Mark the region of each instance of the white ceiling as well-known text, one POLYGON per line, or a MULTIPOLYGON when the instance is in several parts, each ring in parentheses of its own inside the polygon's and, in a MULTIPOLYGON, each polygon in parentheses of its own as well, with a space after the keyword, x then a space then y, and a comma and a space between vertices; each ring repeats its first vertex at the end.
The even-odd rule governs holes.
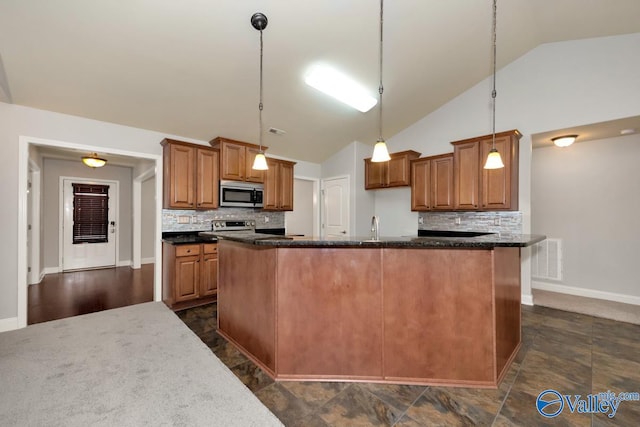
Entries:
MULTIPOLYGON (((90 0, 1 0, 0 5, 0 66, 0 99, 18 104, 204 140, 220 136, 257 143, 258 139, 258 79, 259 33, 249 25, 252 13, 265 12, 270 22, 264 33, 264 128, 285 129, 286 135, 265 134, 265 142, 272 154, 319 163, 354 140, 373 144, 377 136, 377 107, 364 114, 338 103, 304 84, 304 72, 316 62, 328 63, 359 80, 376 96, 378 83, 379 2, 370 0, 314 0, 296 1, 274 0, 90 0)), ((384 46, 384 136, 388 139, 491 74, 491 0, 389 0, 385 3, 384 46)), ((542 43, 640 32, 640 0, 499 0, 498 5, 498 68, 504 66, 542 43)))

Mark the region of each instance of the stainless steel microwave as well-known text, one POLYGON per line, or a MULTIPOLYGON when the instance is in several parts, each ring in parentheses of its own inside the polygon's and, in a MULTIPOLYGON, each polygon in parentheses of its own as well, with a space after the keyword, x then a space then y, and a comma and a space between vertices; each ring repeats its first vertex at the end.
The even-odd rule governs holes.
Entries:
POLYGON ((251 183, 232 181, 220 181, 220 207, 246 207, 259 208, 263 207, 263 195, 264 189, 263 184, 257 183, 251 183))

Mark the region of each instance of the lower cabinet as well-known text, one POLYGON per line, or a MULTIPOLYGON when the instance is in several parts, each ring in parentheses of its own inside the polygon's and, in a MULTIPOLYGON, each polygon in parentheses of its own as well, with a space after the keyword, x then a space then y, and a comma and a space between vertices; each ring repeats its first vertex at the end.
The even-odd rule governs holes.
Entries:
POLYGON ((178 310, 208 303, 215 301, 217 296, 217 286, 218 256, 216 243, 178 244, 163 243, 163 300, 165 304, 174 310, 178 310))

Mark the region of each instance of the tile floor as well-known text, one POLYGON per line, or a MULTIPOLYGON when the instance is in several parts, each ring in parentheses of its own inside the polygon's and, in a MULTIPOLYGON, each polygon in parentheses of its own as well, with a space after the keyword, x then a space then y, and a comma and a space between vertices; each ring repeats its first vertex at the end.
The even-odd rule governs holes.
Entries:
POLYGON ((499 388, 494 390, 420 386, 388 385, 369 383, 275 382, 232 346, 216 334, 216 304, 180 311, 176 313, 266 406, 287 426, 323 427, 330 426, 535 426, 543 425, 574 426, 640 426, 640 401, 621 401, 614 418, 601 414, 571 413, 567 406, 556 418, 545 418, 536 411, 536 397, 545 389, 554 389, 562 394, 581 395, 603 392, 640 392, 640 326, 537 306, 523 306, 523 346, 499 388))

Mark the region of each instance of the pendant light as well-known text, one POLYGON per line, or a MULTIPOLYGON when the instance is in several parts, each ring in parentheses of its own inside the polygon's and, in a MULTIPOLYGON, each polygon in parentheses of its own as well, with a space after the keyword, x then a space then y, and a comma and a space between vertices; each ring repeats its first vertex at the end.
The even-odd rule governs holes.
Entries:
POLYGON ((263 31, 266 27, 268 23, 267 17, 263 14, 258 12, 251 16, 251 24, 255 29, 260 31, 260 62, 259 99, 259 152, 255 157, 252 169, 255 170, 267 170, 268 166, 264 152, 262 148, 263 130, 262 112, 263 108, 263 31))
POLYGON ((495 116, 496 114, 495 109, 497 92, 496 91, 496 27, 497 5, 497 0, 493 0, 493 5, 493 89, 491 93, 492 99, 492 146, 483 169, 495 169, 504 168, 504 164, 498 151, 495 145, 495 116))
POLYGON ((106 160, 98 157, 97 152, 96 154, 95 152, 88 156, 82 157, 82 162, 87 166, 93 168, 98 168, 102 167, 106 164, 106 160))
POLYGON ((379 58, 379 75, 380 79, 379 88, 379 137, 375 145, 371 161, 374 162, 380 162, 389 161, 390 159, 389 153, 384 139, 382 135, 382 106, 383 84, 382 76, 383 52, 383 0, 380 0, 380 35, 379 58))

